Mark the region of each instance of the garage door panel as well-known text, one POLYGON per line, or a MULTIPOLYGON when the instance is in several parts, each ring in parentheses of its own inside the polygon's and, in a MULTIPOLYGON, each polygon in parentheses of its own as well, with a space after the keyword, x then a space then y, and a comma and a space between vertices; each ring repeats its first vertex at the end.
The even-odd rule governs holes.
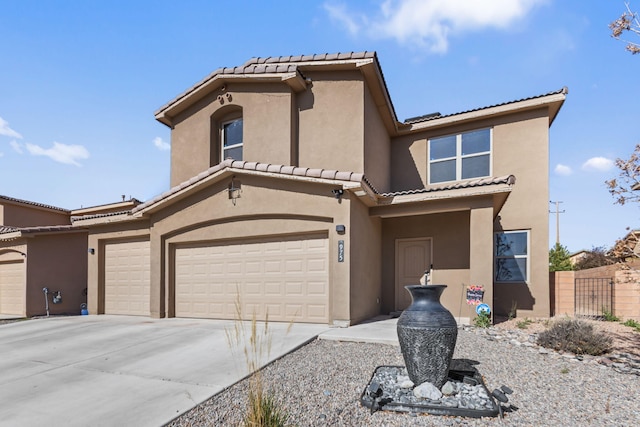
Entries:
POLYGON ((23 316, 26 310, 25 306, 26 302, 25 287, 26 283, 25 272, 25 266, 23 261, 11 262, 0 263, 0 314, 15 315, 23 316))
POLYGON ((250 319, 254 309, 258 318, 264 318, 268 310, 269 320, 280 321, 298 320, 328 323, 328 238, 301 238, 280 241, 274 240, 247 243, 176 248, 175 261, 176 317, 200 317, 233 319, 237 317, 236 308, 236 294, 240 291, 243 316, 250 319), (211 266, 205 276, 194 274, 194 264, 204 259, 211 266), (203 286, 209 291, 204 294, 195 295, 193 290, 203 286), (199 303, 203 298, 208 302, 204 310, 199 303), (308 304, 313 304, 315 308, 309 311, 308 304))
POLYGON ((150 241, 131 241, 123 242, 109 243, 105 245, 105 314, 141 315, 150 316, 150 241))

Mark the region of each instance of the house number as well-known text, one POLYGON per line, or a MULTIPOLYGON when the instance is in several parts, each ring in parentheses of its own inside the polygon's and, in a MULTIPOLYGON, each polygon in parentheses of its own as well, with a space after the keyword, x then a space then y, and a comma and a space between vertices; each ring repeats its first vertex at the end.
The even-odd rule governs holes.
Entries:
POLYGON ((339 240, 338 243, 338 262, 344 262, 344 240, 339 240))

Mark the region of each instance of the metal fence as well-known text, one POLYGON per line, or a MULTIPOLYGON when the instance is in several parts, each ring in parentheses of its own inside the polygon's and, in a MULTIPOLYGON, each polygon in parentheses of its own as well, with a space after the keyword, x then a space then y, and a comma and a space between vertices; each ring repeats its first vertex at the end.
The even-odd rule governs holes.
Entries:
POLYGON ((603 319, 606 313, 612 313, 613 278, 575 278, 575 316, 586 317, 597 319, 603 319))

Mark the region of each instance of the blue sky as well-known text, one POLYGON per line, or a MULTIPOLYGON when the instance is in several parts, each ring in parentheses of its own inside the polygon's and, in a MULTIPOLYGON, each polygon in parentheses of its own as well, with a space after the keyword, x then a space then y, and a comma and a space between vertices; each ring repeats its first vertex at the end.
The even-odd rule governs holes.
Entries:
MULTIPOLYGON (((251 57, 373 50, 377 51, 399 120, 437 111, 446 114, 537 95, 568 86, 570 95, 550 131, 550 200, 562 200, 560 238, 571 251, 612 244, 626 233, 626 227, 640 227, 638 205, 615 206, 603 182, 615 176, 614 159, 629 156, 640 139, 638 126, 640 90, 638 83, 640 56, 627 53, 622 42, 611 39, 607 25, 625 10, 623 0, 487 0, 297 1, 184 1, 0 0, 0 38, 2 45, 0 67, 0 194, 71 209, 118 201, 123 194, 145 200, 169 189, 170 132, 152 116, 157 109, 219 67, 240 65, 251 57)), ((550 215, 550 245, 555 241, 555 217, 550 215)), ((640 0, 631 0, 631 9, 640 10, 640 0)))

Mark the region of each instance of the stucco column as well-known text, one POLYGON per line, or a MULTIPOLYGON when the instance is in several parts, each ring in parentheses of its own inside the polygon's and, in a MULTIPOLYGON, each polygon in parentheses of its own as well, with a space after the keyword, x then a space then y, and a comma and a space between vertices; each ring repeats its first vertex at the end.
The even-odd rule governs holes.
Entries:
POLYGON ((482 285, 485 291, 483 302, 489 304, 493 310, 493 206, 483 206, 470 209, 470 284, 475 285, 482 285))
POLYGON ((162 318, 166 316, 165 301, 164 256, 163 238, 155 232, 153 227, 151 228, 150 243, 150 312, 152 318, 162 318))

